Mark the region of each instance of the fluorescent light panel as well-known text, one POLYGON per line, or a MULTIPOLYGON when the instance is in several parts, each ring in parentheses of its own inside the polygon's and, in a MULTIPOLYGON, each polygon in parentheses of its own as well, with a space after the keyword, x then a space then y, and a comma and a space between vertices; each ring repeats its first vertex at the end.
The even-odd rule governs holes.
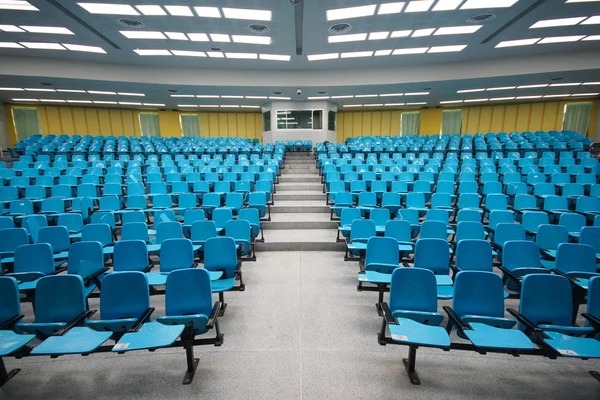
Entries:
POLYGON ((438 1, 432 10, 433 11, 447 11, 456 10, 458 7, 463 1, 464 0, 438 0, 438 1))
POLYGON ((573 18, 565 18, 545 20, 541 20, 532 25, 529 29, 546 28, 551 27, 572 26, 576 25, 587 18, 585 17, 577 17, 573 18))
POLYGON ((246 99, 266 99, 269 97, 265 96, 245 96, 246 99))
POLYGON ((170 95, 170 97, 177 98, 193 98, 196 96, 192 95, 170 95))
POLYGON ((258 44, 265 45, 269 45, 273 42, 272 41, 271 37, 267 36, 262 36, 240 35, 231 35, 231 39, 232 39, 234 43, 258 44))
POLYGON ((333 9, 327 10, 326 13, 327 21, 331 21, 335 20, 356 18, 361 17, 370 16, 374 15, 377 6, 375 3, 370 5, 333 9))
POLYGON ((118 92, 118 95, 125 96, 136 96, 141 97, 145 96, 144 94, 140 93, 121 92, 120 92, 118 92))
POLYGON ((230 52, 226 52, 225 54, 226 58, 231 59, 257 59, 258 57, 257 53, 244 53, 230 52))
POLYGON ((402 96, 405 94, 401 93, 392 93, 388 94, 381 94, 378 96, 383 97, 395 97, 402 96))
POLYGON ((156 31, 120 31, 121 34, 129 39, 166 39, 162 32, 156 31))
POLYGON ((382 31, 380 32, 373 32, 369 34, 368 40, 380 40, 387 39, 389 35, 390 32, 388 31, 382 31))
POLYGON ((39 10, 28 2, 27 1, 13 0, 2 0, 4 1, 0 1, 0 9, 10 10, 31 11, 39 11, 39 10))
POLYGON ((516 86, 508 86, 504 87, 501 87, 487 88, 486 91, 496 91, 507 90, 516 89, 516 86))
POLYGON ((95 46, 91 46, 72 44, 63 44, 68 50, 80 52, 98 53, 102 54, 106 54, 106 51, 100 47, 95 46))
POLYGON ((443 35, 464 34, 469 34, 477 32, 480 28, 484 27, 481 25, 468 25, 464 26, 460 26, 440 27, 435 31, 434 35, 443 35))
POLYGON ((212 52, 207 52, 207 55, 211 58, 223 58, 225 57, 223 53, 222 52, 214 51, 210 51, 212 52))
POLYGON ((31 102, 37 102, 40 100, 36 99, 30 99, 16 98, 11 99, 14 101, 31 102))
POLYGON ((581 41, 596 41, 600 40, 600 35, 591 35, 586 37, 581 41))
POLYGON ((115 104, 113 105, 119 104, 115 101, 93 101, 94 104, 115 104))
POLYGON ((600 24, 600 16, 592 16, 581 23, 581 25, 587 25, 600 24))
POLYGON ((134 52, 141 56, 169 56, 173 55, 168 51, 170 50, 162 49, 134 49, 134 52))
POLYGON ((394 2, 392 3, 385 3, 381 4, 379 8, 377 13, 378 15, 397 14, 401 13, 402 9, 404 8, 405 2, 394 2))
POLYGON ((110 95, 117 95, 117 93, 116 92, 104 91, 89 91, 88 89, 87 93, 92 94, 110 95))
POLYGON ((550 84, 550 87, 562 87, 573 86, 577 86, 581 85, 580 81, 579 83, 562 83, 550 84))
POLYGON ((394 50, 390 49, 385 49, 387 50, 377 50, 374 55, 375 56, 388 56, 393 53, 391 52, 394 50))
POLYGON ((453 100, 451 101, 441 101, 440 104, 452 104, 461 103, 464 101, 462 100, 453 100))
POLYGON ((489 101, 502 101, 513 100, 516 98, 514 97, 501 97, 499 98, 490 98, 489 101))
POLYGON ((429 10, 434 2, 433 0, 413 0, 408 3, 404 12, 406 13, 419 12, 425 12, 429 10))
POLYGON ((222 11, 225 18, 234 19, 250 20, 265 21, 271 21, 272 17, 272 11, 268 10, 251 9, 231 8, 227 8, 223 7, 222 11))
POLYGON ((160 107, 164 107, 165 105, 166 104, 154 103, 143 103, 144 106, 160 107))
POLYGON ((58 43, 33 42, 18 42, 22 45, 30 49, 38 49, 57 50, 66 50, 63 46, 58 43))
POLYGON ((383 103, 379 103, 381 104, 364 104, 364 107, 382 107, 383 105, 383 103))
POLYGON ((331 99, 341 99, 351 98, 355 97, 352 95, 341 95, 339 96, 331 96, 331 99))
POLYGON ((140 15, 131 5, 125 4, 94 3, 76 3, 80 6, 92 14, 120 15, 140 15))
POLYGON ((516 100, 535 99, 538 99, 544 97, 541 95, 534 95, 530 96, 518 96, 517 95, 516 100))
POLYGON ((353 52, 341 53, 341 58, 354 58, 369 57, 373 56, 373 51, 361 51, 357 52, 353 52))
POLYGON ((331 59, 335 59, 339 58, 339 53, 324 53, 326 54, 321 54, 307 55, 308 60, 311 61, 327 60, 331 59))
POLYGON ((206 53, 199 51, 189 51, 175 50, 171 50, 172 54, 176 56, 196 57, 206 57, 206 53))
POLYGON ((221 96, 217 95, 196 95, 197 98, 218 98, 221 96))
POLYGON ((464 100, 464 103, 473 102, 485 102, 489 100, 487 98, 483 98, 481 99, 474 99, 464 100))
POLYGON ((64 27, 59 27, 39 26, 19 26, 28 32, 33 33, 57 34, 64 35, 74 35, 74 33, 68 29, 64 27))
POLYGON ((404 103, 387 103, 389 104, 384 104, 384 106, 403 106, 406 104, 404 103))
POLYGON ((0 25, 0 31, 7 32, 21 32, 21 33, 25 32, 24 30, 14 25, 0 25))
POLYGON ((536 44, 548 44, 557 43, 574 42, 578 41, 584 38, 586 36, 584 35, 579 35, 575 36, 568 36, 548 37, 544 38, 536 44))
POLYGON ((528 39, 521 39, 517 40, 503 41, 499 43, 494 47, 498 48, 513 47, 522 46, 526 46, 535 44, 542 38, 532 38, 528 39))
POLYGON ((532 85, 522 85, 517 87, 517 89, 523 89, 540 88, 544 88, 550 86, 547 84, 534 84, 532 85))
POLYGON ((508 8, 515 4, 519 0, 468 0, 462 5, 461 10, 476 9, 501 8, 508 8))
POLYGON ((0 42, 0 48, 22 48, 24 47, 18 44, 19 43, 10 42, 0 42))
POLYGON ((57 92, 70 93, 86 93, 86 91, 84 90, 66 89, 56 89, 57 92))
POLYGON ((182 40, 187 41, 188 39, 188 38, 184 33, 180 32, 164 32, 167 37, 172 40, 182 40))
POLYGON ((55 99, 39 99, 40 102, 60 103, 64 103, 66 102, 65 100, 55 99))
POLYGON ((51 89, 35 88, 26 88, 23 90, 30 92, 53 92, 57 91, 55 89, 51 89))
POLYGON ((133 102, 118 102, 120 106, 121 105, 130 105, 141 106, 142 104, 143 103, 133 102))
POLYGON ((345 105, 342 107, 347 108, 358 107, 362 107, 362 104, 355 104, 353 105, 345 105))
POLYGON ((281 61, 290 61, 291 57, 290 55, 285 55, 267 54, 260 54, 259 57, 262 60, 281 61))
POLYGON ((24 91, 24 89, 22 88, 16 88, 4 87, 0 87, 0 91, 24 91))
POLYGON ((397 31, 393 31, 390 36, 390 38, 394 38, 407 37, 414 31, 411 30, 401 30, 397 31))
POLYGON ((425 53, 430 49, 427 47, 424 47, 420 48, 411 48, 399 49, 395 49, 392 54, 395 55, 402 55, 417 54, 421 54, 425 53))
POLYGON ((208 42, 209 40, 208 35, 205 33, 188 33, 187 35, 191 41, 204 42, 208 42))
POLYGON ((221 95, 220 97, 224 99, 243 99, 244 97, 245 96, 231 95, 221 95))
POLYGON ((190 8, 188 6, 172 5, 166 5, 165 7, 171 16, 192 16, 194 15, 190 8))
POLYGON ((367 39, 367 33, 362 33, 358 34, 353 34, 343 35, 329 36, 328 38, 328 42, 331 43, 353 42, 356 41, 363 41, 367 39))
POLYGON ((199 7, 194 7, 194 9, 196 13, 199 17, 214 18, 221 18, 221 14, 218 8, 219 7, 213 7, 197 6, 199 7))
POLYGON ((148 16, 165 16, 168 14, 158 5, 135 5, 135 6, 143 15, 148 16))
POLYGON ((428 51, 428 53, 442 53, 455 52, 459 52, 463 50, 468 46, 466 45, 450 45, 448 46, 437 46, 431 47, 428 51))
POLYGON ((378 95, 376 94, 367 94, 365 95, 355 95, 356 98, 371 98, 378 97, 378 95))
POLYGON ((315 97, 308 97, 308 100, 321 100, 328 99, 331 97, 329 96, 317 96, 315 97))
POLYGON ((423 37, 430 36, 435 30, 435 28, 428 28, 426 29, 420 29, 416 30, 412 33, 411 37, 423 37))
POLYGON ((411 93, 406 93, 403 95, 408 96, 420 96, 429 95, 429 92, 409 92, 411 93))
POLYGON ((467 93, 482 92, 486 90, 483 88, 481 89, 476 89, 460 90, 456 92, 458 93, 467 93))
POLYGON ((90 104, 93 102, 89 100, 65 100, 69 103, 77 103, 86 104, 90 104))
POLYGON ((600 95, 600 93, 580 93, 576 94, 574 94, 570 95, 573 97, 580 96, 596 96, 600 95))
POLYGON ((212 41, 216 42, 220 42, 227 43, 231 42, 231 39, 229 35, 227 34, 221 34, 211 33, 210 36, 212 41))
POLYGON ((425 105, 428 103, 426 102, 415 102, 413 103, 406 103, 407 106, 412 105, 425 105))

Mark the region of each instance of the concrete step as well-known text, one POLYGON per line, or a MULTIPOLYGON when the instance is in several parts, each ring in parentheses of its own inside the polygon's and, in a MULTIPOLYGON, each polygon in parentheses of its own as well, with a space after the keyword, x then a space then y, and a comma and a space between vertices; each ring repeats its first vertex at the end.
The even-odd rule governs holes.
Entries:
POLYGON ((319 182, 306 182, 302 183, 288 182, 283 181, 276 186, 277 193, 285 192, 294 191, 321 191, 322 193, 323 185, 319 182))
POLYGON ((310 159, 314 159, 314 154, 310 152, 286 152, 285 155, 285 159, 302 159, 306 158, 310 159))
POLYGON ((298 169, 300 168, 292 168, 290 169, 286 168, 282 168, 280 171, 282 175, 288 175, 293 174, 291 175, 298 174, 302 174, 319 176, 319 171, 315 169, 308 168, 304 168, 298 169))
MULTIPOLYGON (((337 231, 334 229, 297 229, 299 230, 279 231, 265 231, 265 243, 256 243, 256 252, 265 251, 338 251, 343 252, 345 249, 345 243, 341 242, 336 242, 336 237, 337 231)), ((340 258, 344 255, 340 253, 340 258)))
POLYGON ((330 207, 326 205, 324 201, 277 201, 271 208, 271 213, 330 213, 330 207))
POLYGON ((279 192, 273 195, 274 201, 278 202, 279 201, 311 200, 315 200, 322 201, 324 204, 326 201, 326 194, 322 193, 322 191, 302 190, 296 191, 287 191, 279 192))
MULTIPOLYGON (((305 229, 337 229, 338 223, 337 221, 331 221, 329 215, 324 213, 305 213, 301 214, 283 213, 271 213, 271 221, 265 222, 263 223, 263 227, 268 230, 282 230, 305 229)), ((281 233, 282 236, 288 233, 281 233)))
POLYGON ((312 182, 321 183, 321 177, 317 174, 299 174, 287 174, 284 176, 280 177, 280 183, 301 183, 312 182))

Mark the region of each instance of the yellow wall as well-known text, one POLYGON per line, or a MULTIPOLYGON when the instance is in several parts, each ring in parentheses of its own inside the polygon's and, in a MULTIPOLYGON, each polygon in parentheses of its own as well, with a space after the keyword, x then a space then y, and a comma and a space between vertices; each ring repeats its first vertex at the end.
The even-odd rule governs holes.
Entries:
MULTIPOLYGON (((140 112, 155 112, 138 110, 72 107, 42 106, 33 106, 38 109, 43 134, 53 134, 108 135, 141 136, 139 117, 140 112)), ((199 115, 200 135, 206 137, 227 136, 249 138, 262 138, 262 116, 261 112, 245 113, 187 112, 199 115)), ((161 136, 168 137, 181 137, 180 116, 184 112, 174 111, 158 111, 161 136)), ((14 145, 17 141, 11 111, 14 105, 7 105, 5 110, 8 127, 10 144, 14 145)))
MULTIPOLYGON (((463 113, 462 133, 475 133, 524 131, 551 130, 561 130, 565 104, 586 101, 592 101, 593 107, 589 132, 594 132, 599 102, 595 100, 563 100, 564 101, 514 104, 500 104, 465 107, 438 108, 415 110, 409 111, 420 111, 420 134, 439 134, 441 128, 442 112, 447 109, 461 109, 463 113)), ((349 137, 376 135, 400 135, 401 109, 392 111, 343 111, 338 113, 337 120, 337 141, 343 141, 349 137)))

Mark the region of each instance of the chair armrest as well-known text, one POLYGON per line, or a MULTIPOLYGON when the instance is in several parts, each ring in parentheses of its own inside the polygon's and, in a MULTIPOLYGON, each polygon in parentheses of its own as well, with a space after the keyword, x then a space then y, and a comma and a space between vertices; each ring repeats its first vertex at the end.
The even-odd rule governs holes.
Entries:
POLYGON ((563 272, 555 268, 552 268, 551 271, 556 274, 561 276, 569 280, 569 281, 572 285, 576 285, 577 284, 575 280, 563 272))
POLYGON ((62 336, 67 333, 70 329, 78 325, 84 321, 86 319, 96 313, 97 310, 88 310, 90 311, 85 311, 80 314, 74 318, 74 319, 67 323, 67 325, 55 332, 54 336, 62 336))
POLYGON ((444 306, 443 309, 446 313, 451 321, 455 324, 460 331, 471 330, 473 329, 470 325, 462 320, 450 306, 444 306))
POLYGON ((389 308, 389 305, 385 302, 381 303, 381 305, 383 313, 383 317, 387 325, 397 325, 397 323, 391 312, 389 308))
POLYGON ((67 270, 67 268, 65 267, 61 267, 54 270, 54 271, 48 274, 49 275, 56 275, 63 272, 67 270))
POLYGON ((218 301, 214 303, 214 305, 210 315, 208 319, 206 327, 209 329, 212 329, 217 321, 217 319, 222 307, 222 303, 218 301))
POLYGON ((517 276, 514 274, 509 270, 502 266, 497 266, 497 268, 501 270, 505 276, 519 285, 521 284, 521 280, 522 278, 517 276))
POLYGON ((543 339, 545 335, 541 329, 535 324, 526 317, 516 310, 512 308, 507 308, 506 311, 513 316, 522 324, 525 326, 525 333, 533 334, 541 339, 543 339))
POLYGON ((590 323, 596 332, 600 331, 600 319, 588 313, 582 313, 581 315, 590 323))
POLYGON ((93 280, 97 279, 100 275, 109 271, 109 267, 105 267, 84 278, 84 284, 87 286, 93 280))
POLYGON ((13 325, 17 322, 24 318, 24 315, 20 314, 21 315, 16 315, 13 317, 7 320, 0 323, 0 330, 7 330, 8 328, 12 328, 13 325))
POLYGON ((143 324, 151 315, 155 310, 155 308, 154 307, 150 307, 144 311, 134 324, 128 331, 128 333, 133 333, 138 332, 141 327, 143 324))

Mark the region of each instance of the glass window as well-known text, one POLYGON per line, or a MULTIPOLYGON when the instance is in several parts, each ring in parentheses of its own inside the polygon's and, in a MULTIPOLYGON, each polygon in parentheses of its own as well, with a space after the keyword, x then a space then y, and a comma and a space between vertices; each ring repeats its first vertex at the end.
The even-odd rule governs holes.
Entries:
POLYGON ((160 130, 159 117, 158 113, 140 113, 139 118, 142 136, 151 137, 160 137, 160 130))
POLYGON ((263 132, 270 131, 271 129, 271 113, 272 112, 268 111, 264 113, 263 114, 263 132))
POLYGON ((302 111, 284 110, 286 111, 277 111, 277 129, 281 130, 300 129, 322 129, 322 110, 302 111))
POLYGON ((338 113, 331 111, 329 111, 328 114, 328 130, 331 131, 335 131, 336 129, 336 114, 338 113))
POLYGON ((314 110, 313 113, 313 121, 312 128, 314 129, 321 130, 322 128, 323 117, 322 114, 323 114, 322 110, 314 110))

